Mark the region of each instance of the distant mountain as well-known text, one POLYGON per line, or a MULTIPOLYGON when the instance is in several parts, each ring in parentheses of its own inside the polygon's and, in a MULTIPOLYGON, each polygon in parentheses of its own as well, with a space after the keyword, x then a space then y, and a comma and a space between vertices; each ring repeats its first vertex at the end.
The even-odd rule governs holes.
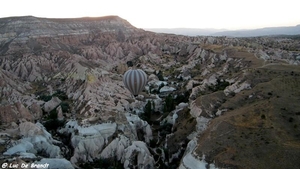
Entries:
POLYGON ((296 25, 298 26, 275 27, 269 27, 256 29, 242 30, 236 30, 232 31, 224 29, 206 29, 186 28, 170 28, 172 29, 164 28, 148 28, 144 30, 146 30, 161 33, 168 33, 181 35, 194 36, 222 36, 243 37, 249 37, 260 36, 281 35, 299 35, 300 33, 300 25, 296 25))
POLYGON ((243 37, 248 37, 259 36, 278 35, 299 35, 300 33, 300 25, 296 25, 298 26, 276 27, 270 27, 257 29, 249 30, 245 30, 227 31, 218 32, 210 35, 214 36, 224 36, 243 37))
POLYGON ((215 33, 226 31, 226 29, 206 29, 188 28, 144 28, 144 30, 160 33, 165 33, 181 35, 192 36, 208 36, 215 33))

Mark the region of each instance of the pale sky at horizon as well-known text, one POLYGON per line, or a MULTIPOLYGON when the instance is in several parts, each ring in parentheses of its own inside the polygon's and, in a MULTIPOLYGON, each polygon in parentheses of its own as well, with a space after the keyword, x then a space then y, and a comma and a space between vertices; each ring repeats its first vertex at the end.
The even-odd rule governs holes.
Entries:
POLYGON ((236 29, 252 29, 265 27, 284 26, 294 26, 300 24, 300 12, 299 7, 300 1, 296 0, 275 0, 271 1, 267 0, 197 0, 153 0, 149 1, 143 0, 80 0, 7 0, 1 3, 0 18, 14 16, 21 16, 30 15, 38 17, 55 18, 97 17, 111 15, 117 15, 128 21, 134 26, 140 28, 204 28, 227 29, 235 30, 236 29))

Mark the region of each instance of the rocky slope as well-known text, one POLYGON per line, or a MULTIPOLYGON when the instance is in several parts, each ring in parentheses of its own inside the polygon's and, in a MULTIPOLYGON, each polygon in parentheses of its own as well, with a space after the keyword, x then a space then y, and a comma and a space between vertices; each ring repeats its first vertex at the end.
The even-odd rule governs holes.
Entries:
POLYGON ((296 157, 300 157, 299 142, 299 108, 297 104, 299 84, 300 42, 298 37, 266 37, 244 38, 212 37, 192 37, 154 33, 135 28, 126 21, 116 16, 99 18, 53 19, 27 17, 0 18, 0 84, 1 156, 0 161, 17 162, 22 160, 28 163, 47 161, 52 168, 106 168, 110 167, 119 168, 264 168, 272 161, 280 159, 280 165, 273 164, 271 168, 280 168, 284 166, 296 169, 299 164, 296 157), (133 98, 122 82, 122 76, 130 64, 137 65, 148 74, 149 80, 145 89, 138 98, 133 98))

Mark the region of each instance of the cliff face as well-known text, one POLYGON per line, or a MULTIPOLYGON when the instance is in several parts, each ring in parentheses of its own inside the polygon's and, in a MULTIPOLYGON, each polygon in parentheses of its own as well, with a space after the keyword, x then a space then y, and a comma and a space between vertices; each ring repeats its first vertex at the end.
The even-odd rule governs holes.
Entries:
MULTIPOLYGON (((27 17, 0 18, 0 103, 1 137, 2 159, 9 160, 14 156, 21 158, 29 158, 33 161, 42 159, 53 163, 53 157, 67 162, 62 167, 85 167, 105 165, 101 160, 105 159, 116 167, 120 165, 125 168, 192 168, 204 166, 227 168, 262 168, 266 166, 266 158, 257 158, 246 164, 246 159, 256 153, 252 150, 257 146, 253 141, 260 139, 260 145, 265 144, 266 151, 260 153, 272 160, 279 156, 269 156, 275 147, 281 152, 286 145, 291 146, 286 150, 295 156, 299 156, 297 139, 299 135, 298 118, 299 107, 293 106, 297 101, 297 97, 290 97, 290 105, 285 105, 288 94, 299 88, 298 81, 294 79, 299 76, 299 39, 269 37, 243 38, 211 37, 193 37, 154 33, 135 28, 126 21, 116 16, 99 18, 53 19, 27 17), (137 65, 148 74, 149 80, 145 89, 138 98, 133 98, 122 82, 122 75, 128 69, 127 62, 137 65), (265 136, 248 136, 251 132, 257 134, 261 131, 265 136), (288 140, 280 139, 278 134, 286 136, 288 140), (250 145, 246 137, 253 140, 250 145), (241 153, 244 147, 248 153, 241 153), (285 118, 285 123, 277 119, 285 118), (280 83, 285 86, 273 85, 280 83), (275 89, 281 87, 280 91, 275 89)), ((292 168, 295 161, 285 152, 282 163, 292 168)))
POLYGON ((65 19, 38 18, 31 16, 26 16, 22 17, 0 18, 1 27, 0 31, 1 35, 1 41, 6 39, 13 38, 29 38, 36 37, 40 38, 45 37, 55 37, 63 35, 78 35, 89 34, 94 31, 99 32, 112 32, 120 30, 127 32, 133 32, 138 30, 125 20, 117 16, 113 16, 89 18, 65 19))

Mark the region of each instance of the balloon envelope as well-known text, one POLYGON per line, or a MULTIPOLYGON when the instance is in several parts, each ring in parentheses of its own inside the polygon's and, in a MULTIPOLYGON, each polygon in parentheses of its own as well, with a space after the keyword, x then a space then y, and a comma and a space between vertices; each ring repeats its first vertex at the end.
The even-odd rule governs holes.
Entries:
POLYGON ((123 82, 126 88, 135 96, 136 96, 142 91, 145 86, 147 82, 147 76, 145 72, 143 70, 139 69, 131 69, 127 71, 126 71, 123 77, 123 82))

